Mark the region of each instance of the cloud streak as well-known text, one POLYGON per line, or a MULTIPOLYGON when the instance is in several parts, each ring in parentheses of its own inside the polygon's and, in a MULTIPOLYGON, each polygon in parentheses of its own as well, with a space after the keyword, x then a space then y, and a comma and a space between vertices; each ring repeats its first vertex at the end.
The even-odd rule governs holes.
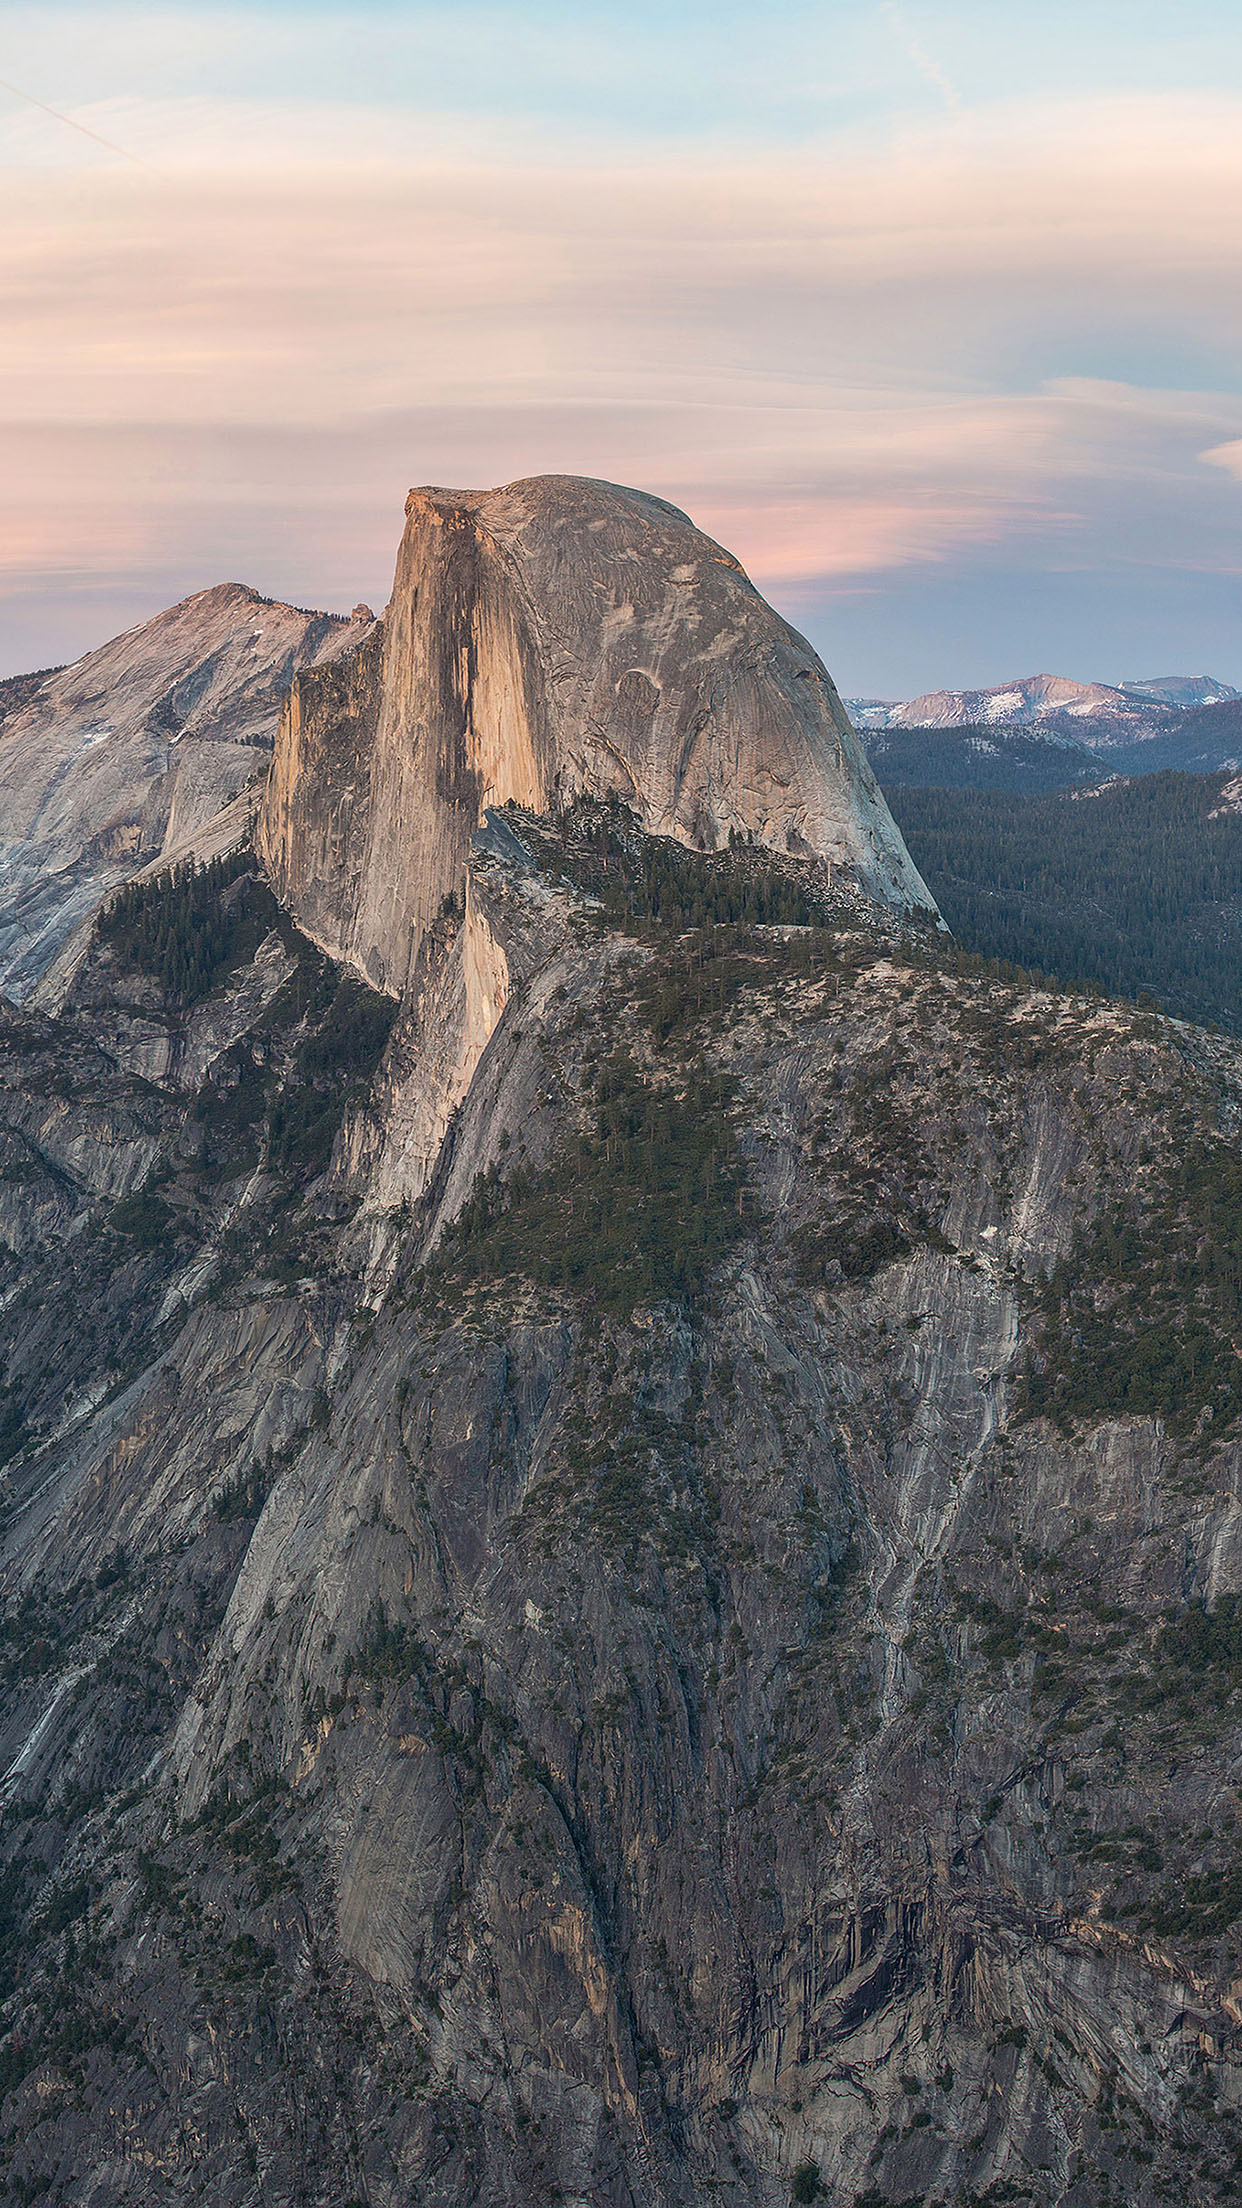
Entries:
POLYGON ((938 62, 930 55, 911 31, 894 0, 881 0, 880 14, 890 23, 901 45, 916 70, 939 94, 950 109, 959 110, 963 104, 959 94, 938 62))
POLYGON ((99 147, 151 174, 159 173, 139 156, 85 125, 73 117, 52 106, 0 76, 0 88, 30 107, 35 109, 99 147))

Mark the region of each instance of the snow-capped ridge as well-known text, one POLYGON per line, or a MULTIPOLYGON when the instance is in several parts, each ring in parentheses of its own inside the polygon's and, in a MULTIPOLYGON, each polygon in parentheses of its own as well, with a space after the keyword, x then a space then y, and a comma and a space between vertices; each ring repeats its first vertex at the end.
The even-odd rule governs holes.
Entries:
POLYGON ((864 699, 846 701, 856 725, 865 731, 898 728, 948 728, 971 725, 1033 729, 1054 741, 1068 741, 1093 750, 1119 744, 1132 744, 1165 733, 1182 712, 1238 697, 1232 687, 1210 676, 1169 676, 1141 679, 1118 685, 1080 681, 1048 671, 983 688, 959 690, 940 689, 903 701, 864 699))

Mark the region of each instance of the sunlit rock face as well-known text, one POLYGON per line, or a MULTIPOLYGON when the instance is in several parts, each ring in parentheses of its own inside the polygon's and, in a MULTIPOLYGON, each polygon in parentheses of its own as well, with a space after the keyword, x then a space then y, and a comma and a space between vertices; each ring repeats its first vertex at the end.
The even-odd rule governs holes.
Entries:
POLYGON ((711 851, 736 833, 781 850, 822 858, 885 905, 934 909, 887 810, 831 678, 807 643, 767 605, 732 557, 668 503, 635 490, 573 477, 540 477, 490 492, 412 490, 387 616, 348 659, 298 675, 285 711, 260 823, 260 851, 276 891, 316 939, 384 989, 403 990, 443 899, 460 894, 471 837, 485 810, 511 800, 542 813, 581 793, 621 795, 650 831, 711 851))
POLYGON ((20 1000, 37 983, 73 931, 117 882, 154 860, 172 857, 266 768, 283 698, 297 669, 354 645, 372 624, 366 607, 347 619, 274 602, 241 584, 224 584, 193 595, 63 668, 0 682, 0 990, 20 1000))

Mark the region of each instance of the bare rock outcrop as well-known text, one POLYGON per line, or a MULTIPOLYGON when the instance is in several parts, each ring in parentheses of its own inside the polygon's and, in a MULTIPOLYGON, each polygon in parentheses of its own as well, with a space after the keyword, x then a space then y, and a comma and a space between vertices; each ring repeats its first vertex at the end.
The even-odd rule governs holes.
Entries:
POLYGON ((301 673, 292 685, 262 811, 258 845, 274 888, 314 938, 381 988, 402 993, 445 898, 461 895, 471 839, 486 809, 512 801, 542 813, 580 794, 620 794, 649 830, 712 851, 735 835, 825 861, 886 905, 934 910, 864 758, 832 680, 808 644, 763 601, 735 559, 662 499, 603 482, 550 475, 487 492, 414 489, 385 620, 348 658, 301 673))
POLYGON ((267 763, 283 697, 299 667, 328 659, 357 641, 373 623, 365 606, 347 619, 274 602, 241 584, 226 584, 195 594, 64 668, 0 684, 0 989, 24 1000, 74 930, 115 883, 184 847, 267 763))

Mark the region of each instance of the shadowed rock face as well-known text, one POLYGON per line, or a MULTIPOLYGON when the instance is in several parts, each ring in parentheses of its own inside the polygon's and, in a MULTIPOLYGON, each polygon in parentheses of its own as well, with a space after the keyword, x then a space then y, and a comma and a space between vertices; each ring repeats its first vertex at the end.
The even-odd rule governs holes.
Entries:
POLYGON ((831 679, 809 646, 761 598, 735 560, 668 503, 634 490, 572 477, 542 477, 487 493, 426 489, 411 491, 391 602, 380 634, 368 637, 349 662, 299 675, 285 713, 261 819, 260 849, 274 886, 313 937, 385 988, 402 990, 443 898, 460 892, 471 837, 485 808, 511 800, 540 812, 580 793, 621 795, 650 830, 711 851, 736 832, 783 851, 820 856, 887 905, 934 909, 886 808, 831 679))

